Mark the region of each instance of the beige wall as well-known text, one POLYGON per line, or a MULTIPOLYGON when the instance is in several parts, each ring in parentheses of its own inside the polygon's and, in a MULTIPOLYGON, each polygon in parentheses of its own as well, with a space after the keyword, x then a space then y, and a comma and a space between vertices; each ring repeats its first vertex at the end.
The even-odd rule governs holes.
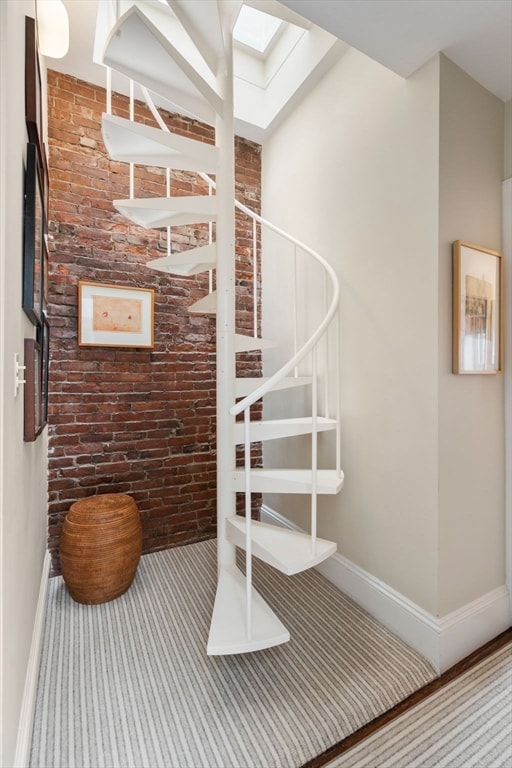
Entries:
MULTIPOLYGON (((337 540, 339 552, 434 616, 443 616, 504 583, 503 393, 501 377, 458 377, 451 375, 451 241, 460 237, 500 247, 500 182, 503 171, 503 104, 439 55, 406 81, 352 49, 341 60, 263 148, 263 213, 328 258, 340 277, 343 303, 342 376, 342 464, 347 480, 339 497, 320 499, 320 535, 337 540)), ((283 256, 277 249, 264 263, 265 293, 264 336, 272 335, 273 322, 286 305, 287 270, 280 271, 283 256), (276 289, 268 289, 268 279, 279 274, 281 281, 276 289)), ((305 528, 307 524, 306 502, 296 497, 267 496, 266 503, 305 528)), ((307 449, 268 443, 265 456, 276 466, 307 460, 307 449)), ((277 394, 265 405, 267 415, 277 414, 277 394)), ((306 305, 311 315, 313 280, 309 280, 306 305)), ((266 373, 270 372, 276 353, 266 353, 266 373)))
MULTIPOLYGON (((336 540, 343 555, 431 612, 436 612, 437 584, 437 274, 438 178, 438 58, 407 82, 353 49, 345 55, 263 148, 263 214, 328 258, 337 270, 343 295, 342 462, 347 482, 339 497, 320 499, 319 535, 336 540)), ((288 276, 282 273, 273 299, 269 293, 269 281, 283 259, 271 257, 264 262, 266 325, 263 336, 271 334, 273 307, 281 313, 288 276)), ((268 504, 305 527, 304 500, 293 497, 267 497, 268 504)), ((266 445, 267 458, 277 466, 295 457, 293 445, 286 445, 286 457, 279 456, 281 444, 266 445)), ((273 394, 264 408, 270 417, 278 396, 273 394)), ((313 282, 309 279, 306 306, 311 307, 313 282)))
POLYGON ((0 766, 13 766, 21 707, 46 544, 46 435, 31 444, 23 443, 23 388, 14 399, 14 356, 17 351, 23 361, 23 338, 33 336, 34 328, 21 309, 22 226, 23 218, 23 167, 26 143, 24 115, 24 15, 35 15, 32 0, 0 3, 0 54, 1 58, 0 117, 0 300, 1 412, 0 459, 1 569, 1 745, 0 766))
POLYGON ((442 55, 440 87, 440 197, 439 256, 439 610, 442 616, 504 584, 505 580, 504 542, 505 538, 504 395, 503 376, 465 376, 451 374, 452 277, 451 272, 451 243, 458 238, 501 252, 502 225, 503 126, 504 104, 442 55))
POLYGON ((505 130, 504 153, 504 170, 503 179, 506 180, 512 177, 512 100, 510 100, 504 105, 505 113, 505 130))

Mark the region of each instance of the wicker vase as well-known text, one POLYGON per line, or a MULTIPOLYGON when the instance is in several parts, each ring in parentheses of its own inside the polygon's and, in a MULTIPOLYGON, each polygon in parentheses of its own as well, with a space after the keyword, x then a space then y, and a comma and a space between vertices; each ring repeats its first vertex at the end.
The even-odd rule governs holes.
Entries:
POLYGON ((83 499, 72 504, 64 521, 60 542, 60 559, 63 578, 73 599, 83 604, 98 604, 112 600, 123 594, 132 583, 140 559, 142 547, 142 530, 139 511, 132 497, 124 494, 103 494, 83 499))

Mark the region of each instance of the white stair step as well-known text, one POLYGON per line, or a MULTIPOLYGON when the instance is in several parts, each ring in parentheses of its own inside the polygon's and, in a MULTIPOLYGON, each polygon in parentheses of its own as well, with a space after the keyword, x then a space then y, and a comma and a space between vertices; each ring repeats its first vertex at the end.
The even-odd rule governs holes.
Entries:
MULTIPOLYGON (((257 493, 274 493, 311 494, 313 490, 313 475, 312 470, 282 469, 252 469, 251 474, 251 491, 257 493)), ((317 493, 324 495, 335 495, 341 490, 344 480, 343 473, 339 477, 335 470, 317 470, 317 493)), ((240 492, 245 491, 245 473, 243 469, 234 471, 233 478, 233 491, 240 492)))
MULTIPOLYGON (((313 421, 311 417, 303 417, 301 418, 296 418, 272 420, 264 420, 251 422, 250 429, 250 442, 258 442, 312 433, 313 427, 313 421)), ((317 420, 317 431, 321 432, 335 429, 337 420, 320 417, 317 420)), ((243 422, 239 422, 235 424, 235 444, 241 444, 245 442, 245 431, 243 422)))
MULTIPOLYGON (((254 378, 252 377, 244 377, 242 378, 237 378, 235 384, 235 398, 241 398, 247 396, 256 390, 262 383, 267 381, 269 379, 265 377, 254 378)), ((311 384, 312 380, 311 377, 287 377, 280 381, 272 390, 273 391, 283 390, 291 388, 303 386, 311 384)))
MULTIPOLYGON (((312 541, 309 534, 291 530, 273 525, 251 520, 251 540, 252 554, 287 575, 292 575, 316 566, 335 553, 338 544, 322 539, 316 538, 314 553, 312 547, 312 541)), ((244 517, 237 515, 226 519, 227 540, 246 551, 246 522, 244 517)))
POLYGON ((213 244, 208 245, 170 254, 170 255, 155 259, 146 263, 147 267, 170 274, 183 275, 188 276, 198 274, 215 268, 216 262, 216 246, 214 242, 213 244))
POLYGON ((157 198, 137 198, 122 200, 114 200, 113 205, 120 213, 137 225, 147 228, 160 228, 170 226, 176 226, 213 221, 216 216, 216 196, 197 196, 176 196, 157 198))
POLYGON ((216 291, 213 291, 204 297, 188 307, 188 312, 192 313, 205 314, 216 314, 217 299, 216 295, 216 291))
POLYGON ((218 148, 212 145, 164 131, 160 129, 110 114, 102 114, 102 135, 109 156, 114 160, 122 162, 129 162, 142 165, 193 171, 216 174, 218 165, 218 148))
POLYGON ((247 637, 246 606, 246 580, 244 574, 235 566, 221 568, 218 582, 207 647, 207 655, 223 655, 245 653, 265 649, 287 642, 290 638, 289 632, 261 596, 252 588, 252 630, 251 637, 247 637))
POLYGON ((223 101, 215 89, 215 78, 178 20, 165 4, 147 3, 142 7, 132 6, 119 20, 112 30, 107 40, 103 54, 103 63, 163 97, 192 116, 213 125, 217 114, 223 115, 223 101))
POLYGON ((238 353, 251 351, 255 351, 263 349, 271 348, 276 346, 276 342, 242 334, 235 334, 235 352, 238 353))

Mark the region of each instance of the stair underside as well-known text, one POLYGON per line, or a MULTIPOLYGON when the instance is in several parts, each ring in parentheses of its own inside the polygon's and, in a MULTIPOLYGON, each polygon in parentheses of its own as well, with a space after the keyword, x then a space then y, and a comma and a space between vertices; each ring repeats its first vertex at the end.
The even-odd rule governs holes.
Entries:
POLYGON ((211 292, 193 304, 188 307, 188 313, 211 314, 215 314, 217 302, 216 291, 211 292))
POLYGON ((214 220, 216 216, 216 196, 172 196, 157 198, 137 198, 122 200, 114 200, 113 205, 121 214, 139 226, 146 228, 158 228, 208 222, 214 220))
POLYGON ((146 265, 150 268, 170 274, 189 276, 213 269, 216 264, 216 246, 213 242, 212 244, 207 245, 180 252, 176 252, 166 256, 147 262, 146 265))
POLYGON ((133 6, 120 18, 107 39, 103 56, 103 63, 158 94, 195 117, 213 125, 217 114, 223 114, 223 102, 215 90, 213 76, 189 37, 184 34, 180 24, 164 7, 156 3, 143 9, 133 6))
MULTIPOLYGON (((251 492, 264 493, 311 494, 313 490, 313 473, 311 469, 253 469, 250 474, 251 492)), ((335 495, 341 490, 344 481, 343 472, 340 477, 335 470, 316 470, 316 493, 323 495, 335 495)), ((245 470, 241 469, 233 472, 233 492, 245 492, 245 470)))
MULTIPOLYGON (((252 377, 245 377, 243 378, 237 378, 235 384, 235 397, 238 398, 244 397, 255 391, 260 385, 269 379, 265 377, 254 378, 252 377)), ((273 391, 283 390, 303 386, 310 384, 312 380, 311 377, 286 377, 279 382, 272 390, 273 391)))
POLYGON ((246 586, 246 578, 236 566, 224 567, 220 571, 207 648, 207 655, 224 655, 253 652, 287 642, 290 638, 288 631, 272 610, 253 587, 252 592, 252 637, 247 637, 246 586))
POLYGON ((237 353, 261 350, 262 349, 272 348, 276 346, 275 341, 263 339, 260 338, 243 334, 235 334, 235 352, 237 353))
POLYGON ((218 3, 213 3, 209 0, 195 0, 192 4, 175 0, 168 0, 169 4, 190 36, 195 42, 203 58, 213 73, 217 72, 225 54, 224 46, 223 22, 231 27, 236 19, 242 0, 225 5, 222 11, 222 17, 229 15, 227 19, 221 17, 218 3), (230 12, 233 16, 234 21, 229 18, 230 12))
MULTIPOLYGON (((264 420, 251 422, 250 429, 250 442, 257 442, 301 435, 312 433, 313 427, 313 421, 311 417, 296 418, 272 420, 264 420)), ((319 416, 316 421, 317 432, 321 432, 335 429, 337 422, 333 419, 327 419, 319 416)), ((241 444, 245 442, 245 431, 244 424, 240 422, 235 424, 235 444, 241 444)))
POLYGON ((143 165, 216 174, 218 166, 218 148, 203 142, 183 137, 173 133, 168 133, 160 129, 110 114, 102 114, 102 135, 109 156, 116 161, 133 163, 143 165))
MULTIPOLYGON (((316 566, 332 555, 337 549, 336 543, 316 538, 314 552, 312 548, 312 541, 309 534, 291 530, 256 521, 251 521, 251 538, 252 554, 287 575, 292 575, 316 566)), ((246 551, 246 522, 244 517, 237 515, 226 519, 228 541, 246 551)))

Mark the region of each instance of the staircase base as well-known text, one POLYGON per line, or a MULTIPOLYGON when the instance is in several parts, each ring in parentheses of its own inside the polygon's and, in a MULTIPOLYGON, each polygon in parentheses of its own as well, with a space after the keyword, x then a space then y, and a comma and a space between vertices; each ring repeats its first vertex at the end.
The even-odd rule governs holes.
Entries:
POLYGON ((252 630, 251 637, 247 636, 246 615, 246 580, 244 574, 235 566, 221 568, 218 583, 207 648, 207 655, 227 655, 252 652, 265 649, 287 642, 290 638, 288 631, 272 610, 253 587, 252 592, 252 630))

